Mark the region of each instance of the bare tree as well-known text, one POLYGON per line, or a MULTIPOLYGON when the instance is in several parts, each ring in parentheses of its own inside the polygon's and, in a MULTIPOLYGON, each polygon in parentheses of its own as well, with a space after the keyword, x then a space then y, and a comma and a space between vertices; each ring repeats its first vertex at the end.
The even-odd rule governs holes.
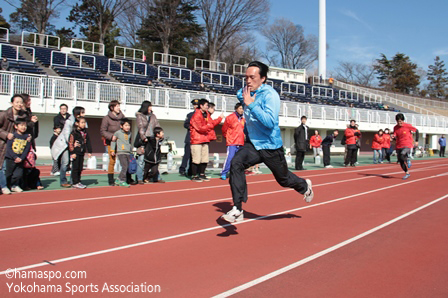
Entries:
MULTIPOLYGON (((50 21, 54 18, 59 17, 59 10, 64 2, 67 0, 21 0, 17 3, 16 1, 10 0, 5 0, 5 2, 16 8, 16 12, 11 14, 11 19, 16 23, 20 23, 20 27, 23 29, 27 29, 35 31, 40 34, 46 34, 48 29, 50 25, 50 21)), ((45 38, 42 35, 39 40, 42 45, 45 38)))
POLYGON ((143 21, 145 17, 145 11, 144 7, 147 6, 147 2, 152 0, 145 0, 141 1, 137 0, 130 0, 128 9, 125 10, 122 14, 117 17, 117 23, 120 29, 122 37, 125 39, 127 45, 131 47, 136 47, 139 42, 139 38, 137 33, 142 26, 143 21))
POLYGON ((375 77, 375 72, 373 64, 366 64, 344 61, 339 61, 338 65, 335 69, 335 78, 345 82, 349 82, 365 86, 370 86, 374 85, 375 77))
POLYGON ((261 55, 259 51, 252 45, 256 42, 254 36, 248 33, 239 33, 230 38, 224 47, 219 56, 219 61, 225 62, 229 66, 236 64, 245 64, 258 59, 261 55))
POLYGON ((228 41, 236 34, 246 32, 256 28, 262 24, 266 23, 270 7, 269 0, 198 0, 198 4, 201 10, 203 19, 205 23, 205 31, 207 43, 206 45, 210 60, 217 61, 219 55, 223 50, 228 41))
POLYGON ((303 27, 295 24, 289 20, 282 18, 274 20, 274 23, 263 28, 261 32, 268 42, 266 51, 264 57, 270 62, 279 62, 280 66, 284 68, 295 69, 305 69, 312 65, 318 58, 318 41, 317 37, 313 35, 305 36, 303 27))

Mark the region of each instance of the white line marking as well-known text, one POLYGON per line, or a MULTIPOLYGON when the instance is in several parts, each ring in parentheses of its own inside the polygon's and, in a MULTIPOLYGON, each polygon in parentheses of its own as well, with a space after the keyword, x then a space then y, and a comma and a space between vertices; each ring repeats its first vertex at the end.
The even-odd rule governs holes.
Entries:
MULTIPOLYGON (((0 209, 5 209, 22 207, 26 207, 46 205, 56 204, 71 203, 88 201, 109 199, 118 198, 134 197, 146 195, 150 195, 180 192, 212 189, 216 188, 229 187, 228 183, 223 185, 211 186, 206 187, 181 189, 152 192, 138 193, 123 195, 106 196, 87 198, 70 200, 54 201, 35 203, 5 206, 1 206, 0 209)), ((347 171, 332 173, 328 173, 318 174, 306 176, 301 176, 304 178, 319 177, 323 176, 344 174, 360 172, 367 170, 365 169, 358 169, 360 170, 347 171)), ((255 184, 271 182, 276 182, 275 178, 274 179, 266 180, 250 182, 247 183, 248 185, 255 184)), ((389 166, 382 168, 380 167, 372 169, 367 169, 370 171, 384 170, 387 169, 396 168, 396 166, 389 166)), ((429 164, 434 162, 429 161, 427 162, 422 162, 415 165, 429 164)), ((441 163, 437 160, 438 164, 441 163)))
MULTIPOLYGON (((254 218, 231 224, 220 225, 207 228, 161 238, 145 241, 127 245, 102 250, 54 260, 21 267, 17 268, 12 266, 18 270, 24 270, 46 266, 50 264, 55 264, 75 260, 108 253, 113 252, 160 242, 168 240, 181 238, 227 227, 249 223, 258 220, 289 213, 295 212, 301 210, 307 209, 342 201, 347 199, 364 195, 384 190, 398 187, 438 177, 436 176, 431 176, 429 177, 422 178, 415 180, 409 181, 398 184, 364 192, 343 197, 329 201, 303 207, 292 209, 254 218)), ((0 275, 4 275, 8 270, 0 271, 0 275)))
POLYGON ((391 220, 356 236, 331 247, 294 263, 249 282, 225 292, 214 296, 214 298, 221 298, 228 297, 252 287, 273 278, 307 263, 327 254, 369 235, 394 223, 428 207, 447 198, 448 194, 439 198, 413 210, 391 220))
MULTIPOLYGON (((153 208, 138 210, 108 214, 79 218, 70 219, 51 222, 47 222, 36 224, 32 224, 28 225, 5 228, 0 228, 0 232, 15 230, 44 226, 90 220, 106 218, 111 217, 128 215, 162 210, 179 208, 224 201, 232 199, 230 196, 229 198, 225 198, 191 203, 153 208)), ((368 176, 366 177, 335 181, 314 185, 313 188, 341 183, 373 178, 377 178, 377 176, 368 176)), ((283 189, 280 190, 248 195, 248 197, 253 197, 266 195, 283 192, 289 191, 293 191, 293 189, 283 189)), ((425 171, 431 170, 432 168, 443 167, 445 165, 435 165, 437 166, 432 166, 415 170, 414 172, 425 171)), ((402 171, 397 172, 387 173, 381 175, 389 175, 402 173, 402 171)))

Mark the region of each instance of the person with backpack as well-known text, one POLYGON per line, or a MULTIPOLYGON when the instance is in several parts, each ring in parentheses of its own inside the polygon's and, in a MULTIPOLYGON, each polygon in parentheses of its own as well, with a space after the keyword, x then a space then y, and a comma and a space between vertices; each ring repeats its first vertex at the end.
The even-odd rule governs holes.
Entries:
POLYGON ((158 168, 161 161, 161 146, 164 139, 164 130, 160 127, 154 127, 154 136, 150 137, 146 145, 144 159, 145 157, 144 180, 145 183, 165 183, 165 181, 161 179, 159 181, 159 172, 158 168))
POLYGON ((117 156, 120 162, 121 167, 121 171, 118 177, 115 181, 115 185, 129 188, 130 186, 131 175, 128 171, 129 167, 131 151, 131 121, 125 117, 120 120, 120 129, 114 133, 114 137, 110 145, 111 156, 115 157, 117 156))

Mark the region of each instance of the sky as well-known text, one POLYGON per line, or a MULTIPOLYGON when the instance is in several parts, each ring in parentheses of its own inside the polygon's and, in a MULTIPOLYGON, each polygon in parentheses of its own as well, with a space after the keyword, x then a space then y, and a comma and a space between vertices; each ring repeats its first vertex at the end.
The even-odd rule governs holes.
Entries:
MULTIPOLYGON (((398 52, 408 55, 414 63, 426 70, 438 54, 444 62, 448 60, 448 26, 445 20, 448 9, 448 1, 444 0, 409 1, 401 0, 376 0, 372 1, 360 0, 343 0, 337 1, 327 0, 327 42, 329 46, 327 53, 327 75, 331 75, 332 70, 337 66, 339 61, 349 61, 367 64, 380 57, 381 52, 385 54, 389 59, 398 52)), ((312 34, 318 36, 318 24, 319 0, 271 0, 271 9, 269 13, 269 23, 273 23, 275 19, 283 17, 303 26, 306 34, 312 34)), ((61 13, 61 17, 53 22, 57 28, 71 25, 64 19, 71 9, 67 7, 61 13)), ((3 1, 3 16, 9 21, 9 14, 15 10, 3 1)), ((264 51, 265 41, 261 35, 256 33, 259 48, 264 51)))

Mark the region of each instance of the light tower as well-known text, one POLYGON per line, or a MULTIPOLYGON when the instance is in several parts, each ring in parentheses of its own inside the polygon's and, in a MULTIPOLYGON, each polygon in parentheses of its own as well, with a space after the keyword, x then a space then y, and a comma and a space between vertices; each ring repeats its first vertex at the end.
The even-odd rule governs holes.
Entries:
POLYGON ((318 72, 319 77, 321 75, 323 80, 327 79, 326 78, 326 0, 319 0, 319 42, 318 69, 319 74, 318 72))

